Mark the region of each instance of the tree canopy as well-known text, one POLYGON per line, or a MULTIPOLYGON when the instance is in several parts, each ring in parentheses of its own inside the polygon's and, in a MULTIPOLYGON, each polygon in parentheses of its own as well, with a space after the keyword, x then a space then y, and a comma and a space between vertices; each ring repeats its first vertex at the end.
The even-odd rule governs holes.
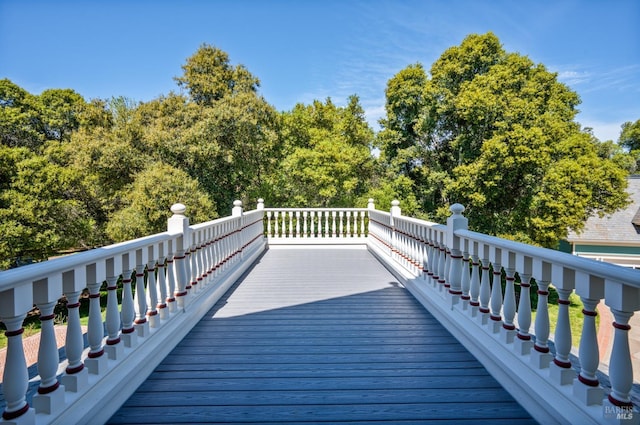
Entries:
POLYGON ((173 202, 186 204, 193 223, 227 215, 235 198, 249 206, 262 197, 268 205, 299 206, 364 206, 371 196, 380 208, 388 208, 392 199, 400 199, 404 213, 444 221, 451 203, 463 203, 473 229, 552 247, 571 229, 579 231, 590 215, 612 212, 626 204, 625 177, 636 169, 640 153, 639 121, 623 124, 619 142, 601 142, 575 121, 580 98, 551 72, 518 53, 506 52, 494 34, 470 35, 460 45, 449 48, 428 69, 419 63, 411 64, 389 79, 386 89, 385 116, 380 120, 381 130, 375 134, 355 93, 341 106, 329 98, 295 106, 289 111, 277 111, 259 94, 260 80, 241 64, 232 64, 226 52, 205 43, 186 61, 175 81, 182 92, 165 94, 144 103, 122 96, 88 101, 72 89, 49 89, 33 95, 7 79, 0 80, 0 238, 0 268, 12 267, 27 259, 38 261, 67 250, 82 249, 163 231, 173 202))
POLYGON ((379 140, 387 167, 410 178, 421 209, 435 219, 444 220, 448 214, 448 205, 458 202, 464 204, 471 227, 479 231, 553 247, 572 230, 580 231, 589 215, 613 212, 626 204, 626 169, 608 156, 599 155, 599 142, 575 121, 579 96, 557 79, 557 75, 521 54, 505 52, 494 33, 468 36, 461 45, 450 48, 432 65, 430 78, 422 77, 419 66, 411 65, 391 79, 387 88, 387 116, 395 119, 383 119, 379 140), (417 98, 422 106, 419 111, 399 115, 393 111, 413 111, 417 98), (408 92, 421 94, 402 98, 408 92))

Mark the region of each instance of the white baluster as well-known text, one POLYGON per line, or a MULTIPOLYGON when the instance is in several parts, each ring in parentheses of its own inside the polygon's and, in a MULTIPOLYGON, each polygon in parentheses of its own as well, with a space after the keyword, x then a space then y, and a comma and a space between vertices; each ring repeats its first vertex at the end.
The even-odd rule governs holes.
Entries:
POLYGON ((281 236, 279 230, 279 213, 278 211, 274 211, 274 237, 279 237, 281 236))
POLYGON ((156 266, 156 259, 151 259, 147 264, 147 297, 146 302, 147 306, 147 310, 146 314, 149 325, 152 328, 158 327, 160 318, 158 314, 158 300, 157 289, 156 266))
POLYGON ((479 313, 480 311, 479 319, 483 325, 488 323, 489 314, 490 314, 489 304, 491 296, 491 292, 490 279, 489 275, 490 273, 490 261, 486 258, 481 259, 482 269, 480 287, 480 291, 479 298, 480 302, 479 313))
POLYGON ((596 327, 597 305, 600 301, 581 297, 582 302, 584 307, 582 311, 583 315, 583 324, 579 347, 579 358, 581 369, 577 377, 573 383, 573 394, 579 398, 585 405, 601 404, 604 396, 604 390, 600 386, 596 373, 599 363, 599 352, 596 327))
POLYGON ((572 383, 575 377, 575 373, 571 367, 571 362, 569 356, 571 350, 572 342, 571 330, 569 316, 569 304, 570 306, 569 295, 573 292, 569 289, 556 288, 559 295, 558 306, 558 317, 555 330, 554 342, 556 350, 556 354, 550 369, 550 375, 553 380, 561 385, 567 385, 572 383))
POLYGON ((434 287, 437 283, 438 278, 437 273, 437 265, 439 262, 438 257, 439 251, 436 247, 433 239, 433 235, 431 234, 428 240, 428 246, 427 250, 428 254, 428 264, 427 281, 430 285, 434 287))
POLYGON ((444 273, 442 277, 440 278, 444 280, 443 285, 447 292, 451 286, 449 279, 450 270, 451 266, 451 248, 445 245, 445 262, 444 273))
POLYGON ((107 353, 109 359, 114 360, 121 358, 124 352, 124 346, 121 342, 120 331, 121 322, 117 296, 117 284, 119 279, 119 275, 108 275, 113 272, 113 271, 108 262, 107 267, 109 269, 107 279, 107 296, 106 319, 106 328, 108 336, 107 337, 105 350, 107 353))
MULTIPOLYGON (((308 234, 309 229, 308 222, 308 218, 309 212, 307 211, 303 211, 302 216, 303 214, 303 232, 302 237, 306 238, 307 237, 309 236, 309 232, 308 234)), ((313 223, 311 225, 312 227, 310 228, 313 228, 313 223)), ((313 233, 313 231, 310 232, 313 233)))
POLYGON ((100 294, 101 280, 87 285, 89 292, 89 312, 87 337, 90 349, 85 364, 91 374, 102 374, 106 372, 107 368, 107 356, 104 356, 105 351, 103 347, 102 342, 104 335, 104 326, 102 316, 100 301, 100 294))
POLYGON ((324 214, 325 219, 324 228, 324 236, 328 238, 329 237, 331 236, 331 229, 329 226, 329 221, 330 211, 325 211, 324 214))
POLYGON ((628 323, 633 313, 612 308, 611 311, 614 317, 613 328, 614 326, 614 341, 609 363, 609 375, 611 383, 611 392, 608 396, 608 402, 615 406, 631 408, 632 406, 630 395, 633 383, 633 373, 629 342, 629 332, 631 327, 628 323))
POLYGON ((441 242, 439 248, 438 246, 439 251, 438 262, 439 260, 438 267, 438 281, 439 291, 443 291, 446 285, 446 264, 447 260, 446 249, 443 243, 441 242))
POLYGON ((122 282, 123 287, 122 291, 121 314, 121 320, 122 324, 121 337, 126 347, 134 347, 137 343, 137 338, 134 325, 135 313, 134 300, 132 288, 132 278, 133 270, 129 269, 128 260, 127 258, 123 263, 122 282))
POLYGON ((550 333, 548 307, 548 289, 550 282, 541 280, 537 281, 538 291, 538 298, 535 322, 534 326, 536 338, 534 345, 534 349, 531 353, 531 362, 535 367, 540 369, 547 368, 552 358, 548 344, 549 332, 550 333))
POLYGON ((81 291, 70 292, 65 294, 68 302, 67 307, 68 316, 65 349, 68 361, 68 365, 65 371, 66 375, 62 377, 62 383, 65 387, 67 391, 75 392, 79 392, 88 385, 88 372, 82 361, 83 341, 83 335, 80 320, 79 312, 81 291))
POLYGON ((272 237, 273 236, 271 226, 271 221, 272 213, 271 211, 267 211, 266 213, 267 219, 267 235, 268 237, 272 237))
POLYGON ((136 266, 135 281, 135 288, 136 288, 134 300, 135 321, 134 319, 135 327, 139 336, 144 337, 148 335, 149 329, 149 324, 146 317, 147 307, 145 285, 144 281, 145 275, 145 264, 140 264, 136 266))
POLYGON ((169 311, 167 307, 167 296, 168 292, 167 283, 166 269, 165 265, 166 259, 164 256, 159 257, 156 269, 156 292, 158 299, 156 306, 158 312, 158 316, 160 320, 164 320, 168 319, 169 315, 169 311))
POLYGON ((37 413, 41 413, 50 414, 64 407, 64 386, 61 386, 56 377, 58 366, 58 350, 54 326, 54 320, 55 316, 54 311, 57 301, 52 301, 46 303, 37 305, 40 312, 41 329, 37 368, 41 381, 36 394, 33 398, 33 405, 37 413))
POLYGON ((297 211, 295 212, 296 216, 296 230, 295 237, 297 238, 301 237, 300 230, 301 229, 300 222, 301 212, 299 211, 297 211))
POLYGON ((480 303, 479 301, 480 289, 480 263, 478 255, 473 254, 471 257, 471 273, 470 286, 469 293, 470 299, 469 303, 471 308, 471 316, 474 317, 478 316, 480 303))
POLYGON ((502 337, 503 342, 508 343, 513 343, 515 336, 515 329, 514 320, 516 312, 516 307, 514 283, 515 279, 515 269, 509 267, 505 269, 506 279, 503 308, 503 312, 502 337))
POLYGON ((7 347, 2 389, 6 403, 6 408, 1 417, 6 421, 20 419, 27 423, 35 423, 35 410, 30 408, 29 404, 26 401, 26 392, 28 388, 28 374, 23 345, 22 336, 24 330, 22 326, 26 313, 12 317, 1 317, 6 327, 7 347))
POLYGON ((470 257, 469 253, 465 250, 462 254, 461 286, 462 293, 461 298, 463 301, 463 308, 467 309, 471 298, 470 295, 471 280, 470 257))
POLYGON ((176 277, 178 272, 175 267, 174 254, 170 254, 167 258, 167 268, 166 272, 167 288, 167 296, 166 300, 167 306, 169 313, 174 313, 177 309, 177 304, 175 296, 176 288, 176 277))
POLYGON ((524 355, 528 354, 533 346, 533 342, 531 340, 531 336, 529 332, 531 324, 531 310, 530 289, 531 285, 530 283, 531 275, 523 273, 520 273, 520 277, 521 281, 520 286, 520 294, 517 314, 519 327, 517 333, 517 337, 515 341, 515 349, 519 354, 524 355))
POLYGON ((316 212, 311 210, 310 215, 310 237, 318 237, 320 233, 319 228, 319 224, 320 220, 318 216, 318 227, 317 234, 315 228, 316 230, 315 220, 316 212))
POLYGON ((188 257, 189 265, 189 294, 192 295, 197 293, 199 289, 199 281, 198 279, 200 270, 199 269, 198 259, 199 255, 198 250, 198 246, 196 241, 198 236, 198 232, 193 232, 191 235, 191 244, 189 248, 189 253, 188 257))
POLYGON ((502 303, 503 299, 501 282, 502 276, 502 267, 500 263, 494 262, 493 265, 493 277, 491 290, 490 307, 490 316, 491 321, 489 323, 490 329, 493 333, 497 333, 501 328, 502 319, 501 315, 502 303))
POLYGON ((451 296, 451 301, 452 305, 457 304, 461 295, 463 294, 462 289, 461 282, 463 270, 462 269, 463 257, 459 249, 453 249, 452 247, 450 256, 451 258, 450 263, 449 276, 448 280, 450 285, 449 292, 451 296))

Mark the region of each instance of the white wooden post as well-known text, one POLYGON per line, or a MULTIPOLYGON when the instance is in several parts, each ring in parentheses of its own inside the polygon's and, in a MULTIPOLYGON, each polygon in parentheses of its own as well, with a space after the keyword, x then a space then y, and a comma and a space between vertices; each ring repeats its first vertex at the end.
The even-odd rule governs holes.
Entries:
POLYGON ((186 207, 182 204, 175 204, 170 208, 174 215, 168 219, 168 232, 172 235, 176 235, 174 251, 174 258, 175 284, 176 286, 174 295, 176 300, 177 309, 184 310, 188 293, 187 287, 190 282, 187 267, 187 263, 186 254, 189 250, 190 233, 189 220, 185 215, 186 207))
MULTIPOLYGON (((448 277, 449 289, 449 293, 451 297, 451 304, 454 305, 458 303, 463 292, 462 289, 462 261, 463 259, 461 241, 459 237, 454 234, 458 230, 464 230, 468 229, 468 219, 462 215, 465 209, 463 205, 457 203, 450 206, 451 215, 447 218, 447 237, 446 244, 450 251, 450 264, 448 277)), ((465 272, 468 274, 468 270, 465 272)))

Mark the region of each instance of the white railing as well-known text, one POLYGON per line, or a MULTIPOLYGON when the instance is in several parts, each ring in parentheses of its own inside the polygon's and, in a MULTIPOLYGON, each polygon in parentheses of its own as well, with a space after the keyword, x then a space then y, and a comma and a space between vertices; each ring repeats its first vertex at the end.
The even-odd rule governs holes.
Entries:
POLYGON ((270 245, 291 244, 365 244, 367 231, 368 210, 363 208, 265 208, 265 229, 270 245))
POLYGON ((637 423, 640 416, 631 404, 632 366, 629 344, 629 318, 640 309, 640 272, 469 231, 462 206, 455 204, 446 225, 402 216, 398 201, 394 201, 390 212, 376 210, 371 199, 366 209, 266 209, 260 200, 256 210, 245 213, 237 200, 231 216, 190 227, 183 205, 174 205, 167 232, 0 273, 0 318, 7 326, 8 348, 2 388, 6 402, 3 423, 98 423, 105 422, 212 305, 270 244, 363 244, 395 273, 408 290, 466 346, 513 396, 541 423, 637 423), (29 406, 26 395, 29 379, 22 342, 22 323, 35 304, 40 310, 42 328, 38 361, 38 392, 29 406), (597 307, 603 301, 615 317, 613 346, 609 359, 601 359, 596 334, 597 307), (53 308, 63 294, 67 298, 68 317, 65 360, 60 366, 53 327, 53 308), (583 302, 582 335, 571 335, 567 303, 572 292, 578 295, 583 302), (552 339, 546 299, 550 285, 559 293, 559 314, 552 339), (88 347, 84 348, 78 308, 82 293, 89 295, 88 347), (99 288, 106 287, 108 293, 105 319, 100 315, 99 288), (537 285, 538 304, 534 322, 529 293, 533 282, 537 285), (608 365, 610 385, 599 380, 601 360, 608 365), (579 341, 578 359, 571 355, 572 341, 579 341), (116 290, 122 288, 122 303, 118 306, 116 290), (516 286, 521 292, 516 300, 516 286))
POLYGON ((402 216, 395 200, 391 212, 370 211, 369 248, 384 262, 392 266, 407 288, 463 343, 536 419, 543 423, 639 423, 640 415, 634 408, 630 397, 633 383, 632 363, 629 342, 629 319, 640 307, 640 272, 563 253, 489 236, 467 230, 467 220, 462 214, 464 208, 458 204, 451 206, 452 215, 445 226, 402 216), (608 366, 610 386, 600 382, 597 371, 601 361, 596 330, 597 305, 603 300, 614 316, 613 345, 609 359, 603 359, 608 366), (569 320, 569 296, 574 291, 583 302, 582 335, 572 335, 569 320), (554 338, 551 345, 547 298, 550 285, 559 293, 559 309, 554 338), (538 306, 532 331, 532 310, 529 295, 532 280, 537 284, 538 306), (580 341, 577 361, 571 354, 572 341, 580 341), (515 285, 520 287, 519 300, 515 294, 515 285))
POLYGON ((167 232, 88 251, 21 268, 0 272, 0 318, 6 327, 7 347, 2 386, 5 404, 1 422, 27 424, 104 423, 111 416, 200 318, 265 249, 262 203, 253 211, 243 213, 240 201, 235 201, 232 216, 190 226, 182 204, 173 205, 167 232), (27 401, 29 379, 22 338, 24 319, 35 306, 40 310, 41 328, 37 367, 39 385, 30 405, 27 401), (65 347, 66 360, 60 364, 53 322, 55 306, 64 295, 68 312, 65 347), (84 346, 79 310, 82 294, 89 297, 88 348, 84 346), (100 303, 100 288, 105 286, 108 293, 105 317, 103 322, 100 303), (122 288, 122 303, 118 306, 117 291, 122 288))

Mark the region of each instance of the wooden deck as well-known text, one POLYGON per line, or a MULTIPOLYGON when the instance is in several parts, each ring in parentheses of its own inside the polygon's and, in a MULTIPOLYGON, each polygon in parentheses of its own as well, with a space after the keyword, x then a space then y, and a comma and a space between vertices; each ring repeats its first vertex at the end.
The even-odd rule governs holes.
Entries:
POLYGON ((423 424, 433 422, 492 424, 534 423, 530 416, 488 373, 394 278, 366 249, 270 249, 248 274, 223 297, 110 420, 111 424, 171 423, 378 423, 423 424))

